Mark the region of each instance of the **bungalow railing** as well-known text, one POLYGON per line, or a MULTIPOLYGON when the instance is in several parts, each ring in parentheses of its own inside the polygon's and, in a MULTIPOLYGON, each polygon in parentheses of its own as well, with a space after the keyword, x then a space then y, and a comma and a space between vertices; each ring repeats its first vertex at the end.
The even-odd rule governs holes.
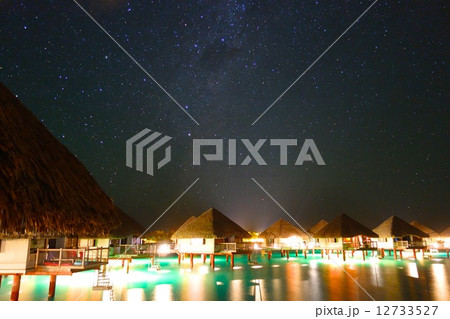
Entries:
POLYGON ((409 244, 408 248, 426 248, 427 246, 426 242, 424 241, 413 241, 409 242, 409 244))
POLYGON ((35 257, 35 268, 44 266, 47 267, 58 267, 56 268, 66 267, 83 269, 86 265, 97 263, 108 263, 108 255, 109 249, 102 247, 93 247, 91 248, 65 249, 62 248, 58 249, 37 249, 35 257))
POLYGON ((410 246, 409 245, 408 241, 395 241, 393 247, 395 249, 406 249, 410 246))
POLYGON ((232 252, 236 252, 237 250, 237 248, 236 243, 220 243, 215 246, 215 251, 221 252, 220 251, 232 252))
POLYGON ((343 245, 342 245, 344 250, 367 249, 377 249, 377 242, 375 241, 366 241, 368 242, 359 243, 361 242, 343 243, 343 245))
POLYGON ((156 252, 156 247, 153 247, 149 244, 120 244, 122 245, 118 245, 114 246, 114 254, 117 255, 123 255, 121 254, 130 255, 140 255, 149 254, 153 252, 156 252))

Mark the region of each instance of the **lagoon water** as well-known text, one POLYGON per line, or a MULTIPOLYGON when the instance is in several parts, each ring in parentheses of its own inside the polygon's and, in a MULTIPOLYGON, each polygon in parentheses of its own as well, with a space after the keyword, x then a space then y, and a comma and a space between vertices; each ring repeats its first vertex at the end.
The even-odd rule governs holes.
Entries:
MULTIPOLYGON (((199 257, 195 259, 194 267, 191 271, 188 258, 178 265, 176 256, 158 258, 162 270, 149 269, 149 259, 132 260, 129 275, 119 262, 112 266, 109 273, 114 286, 114 300, 265 300, 372 300, 370 296, 377 300, 450 300, 450 261, 445 254, 434 254, 432 258, 414 260, 410 258, 395 260, 387 255, 383 261, 371 256, 364 262, 359 255, 344 262, 335 256, 330 260, 320 258, 320 255, 304 257, 281 258, 278 254, 274 254, 270 262, 266 256, 258 256, 258 265, 248 264, 246 255, 238 255, 235 259, 235 269, 231 269, 224 256, 216 256, 215 270, 210 270, 208 259, 205 265, 199 257)), ((91 290, 96 275, 94 271, 87 271, 68 276, 57 276, 55 300, 98 300, 109 299, 109 294, 91 290)), ((49 276, 22 276, 19 300, 47 300, 49 276)), ((0 300, 9 300, 12 276, 3 277, 0 292, 0 300)))

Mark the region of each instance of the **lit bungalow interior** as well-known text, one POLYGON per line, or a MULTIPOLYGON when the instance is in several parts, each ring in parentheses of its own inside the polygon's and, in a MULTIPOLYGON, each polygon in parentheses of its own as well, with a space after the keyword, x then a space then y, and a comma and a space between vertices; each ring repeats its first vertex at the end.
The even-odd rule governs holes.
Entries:
POLYGON ((376 251, 377 247, 376 242, 371 239, 379 236, 368 228, 346 215, 342 214, 326 225, 315 234, 315 238, 318 238, 322 255, 325 253, 329 256, 330 252, 334 251, 339 255, 341 252, 345 262, 346 258, 346 251, 350 251, 353 257, 354 251, 362 251, 363 260, 369 251, 376 251))
POLYGON ((77 236, 104 236, 112 229, 120 225, 116 208, 112 201, 101 189, 88 171, 45 127, 10 91, 0 84, 0 157, 1 161, 0 172, 0 284, 3 276, 13 276, 10 300, 19 300, 21 275, 50 275, 49 294, 50 298, 54 295, 57 275, 70 275, 75 272, 91 269, 98 269, 108 261, 108 250, 103 248, 77 248, 77 236))
MULTIPOLYGON (((304 231, 300 228, 281 218, 275 222, 260 234, 259 237, 265 239, 265 249, 271 249, 280 250, 282 255, 286 255, 286 258, 289 259, 289 251, 294 250, 297 257, 299 250, 303 250, 306 259, 307 250, 310 240, 310 236, 304 231)), ((271 253, 269 250, 268 255, 270 259, 271 253)))
POLYGON ((416 257, 416 249, 424 249, 424 238, 428 237, 428 235, 419 229, 396 216, 392 216, 372 230, 380 237, 378 238, 374 238, 381 253, 381 257, 384 257, 386 250, 390 254, 394 251, 394 256, 397 260, 397 252, 399 252, 401 258, 403 255, 403 251, 407 249, 412 249, 413 251, 414 257, 416 257))
POLYGON ((215 208, 211 208, 198 217, 191 217, 172 235, 172 239, 175 243, 178 254, 178 259, 179 263, 184 255, 190 254, 191 267, 193 267, 193 259, 195 255, 202 255, 204 263, 208 254, 210 258, 211 267, 214 268, 214 259, 216 255, 225 255, 228 261, 231 256, 231 265, 234 266, 234 254, 239 253, 248 253, 248 247, 245 245, 251 246, 251 244, 243 244, 243 238, 250 238, 251 236, 248 232, 215 208))

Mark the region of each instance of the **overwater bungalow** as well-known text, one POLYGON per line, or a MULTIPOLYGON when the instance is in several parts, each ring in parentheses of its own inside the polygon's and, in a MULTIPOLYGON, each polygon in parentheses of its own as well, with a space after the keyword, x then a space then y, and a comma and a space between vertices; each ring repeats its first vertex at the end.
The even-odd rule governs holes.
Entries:
POLYGON ((103 192, 89 172, 45 127, 10 91, 0 84, 0 157, 1 161, 0 172, 0 284, 2 276, 13 276, 10 300, 19 300, 21 275, 50 275, 49 297, 54 295, 57 275, 70 275, 76 272, 92 269, 98 269, 108 261, 108 249, 98 248, 86 248, 80 249, 76 247, 76 236, 100 236, 108 233, 120 224, 117 213, 117 209, 110 198, 103 192))
POLYGON ((450 227, 449 227, 444 230, 444 231, 440 233, 441 240, 443 241, 443 246, 447 251, 447 255, 448 257, 448 252, 450 248, 450 227))
POLYGON ((326 225, 315 234, 315 238, 318 238, 322 255, 325 253, 329 256, 330 252, 335 251, 337 254, 342 253, 344 261, 346 260, 346 251, 351 251, 352 255, 353 255, 355 251, 362 251, 364 261, 368 251, 376 251, 377 249, 376 243, 371 239, 379 236, 373 232, 373 231, 346 215, 342 214, 326 225))
POLYGON ((428 235, 416 227, 396 216, 392 216, 372 230, 380 237, 374 239, 376 242, 382 258, 385 254, 385 250, 389 252, 389 256, 393 251, 395 259, 397 259, 397 251, 402 258, 402 252, 407 249, 412 249, 416 259, 416 249, 425 249, 424 238, 429 236, 428 235))
POLYGON ((410 223, 410 224, 419 229, 423 232, 427 234, 428 236, 425 240, 427 248, 430 249, 437 249, 442 243, 440 234, 435 231, 427 226, 415 220, 410 223))
POLYGON ((319 239, 317 238, 315 238, 315 234, 325 226, 329 223, 327 221, 322 219, 306 231, 312 236, 312 239, 310 239, 310 245, 313 246, 312 249, 319 249, 320 247, 319 239))
POLYGON ((204 263, 208 254, 210 258, 211 267, 214 268, 214 260, 216 255, 223 255, 227 256, 227 261, 231 256, 231 266, 234 267, 234 254, 241 253, 249 253, 248 248, 243 242, 243 238, 249 238, 252 236, 236 223, 214 208, 211 208, 198 217, 189 219, 172 235, 172 239, 175 243, 178 256, 178 262, 181 263, 182 254, 190 254, 190 259, 191 267, 193 267, 193 259, 195 255, 202 255, 204 263))
MULTIPOLYGON (((310 240, 310 236, 304 231, 300 228, 281 218, 270 226, 258 236, 265 239, 265 248, 272 250, 280 250, 282 256, 286 255, 286 258, 289 259, 289 252, 294 249, 296 256, 298 256, 298 251, 303 250, 306 259, 306 257, 308 246, 310 240)), ((271 255, 271 251, 268 251, 269 259, 271 255)))

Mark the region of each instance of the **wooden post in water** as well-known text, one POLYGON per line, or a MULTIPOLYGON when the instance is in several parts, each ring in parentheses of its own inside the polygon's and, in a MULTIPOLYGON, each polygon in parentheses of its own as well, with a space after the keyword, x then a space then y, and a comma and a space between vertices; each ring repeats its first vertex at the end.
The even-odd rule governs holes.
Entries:
POLYGON ((346 261, 346 257, 345 250, 343 250, 342 252, 343 258, 344 263, 346 261))
POLYGON ((180 266, 181 262, 181 253, 178 253, 178 263, 180 266))
POLYGON ((288 261, 290 256, 289 255, 289 250, 286 251, 286 257, 288 261))
POLYGON ((207 263, 206 262, 206 254, 202 254, 203 264, 207 263))
POLYGON ((1 287, 2 279, 2 275, 0 275, 0 289, 1 287))
POLYGON ((230 261, 229 260, 229 255, 227 253, 226 258, 226 262, 230 261))
POLYGON ((19 293, 20 287, 21 275, 19 274, 15 274, 13 277, 13 281, 11 289, 11 292, 10 301, 18 301, 19 299, 19 293))
POLYGON ((363 259, 364 262, 365 260, 365 251, 362 251, 363 259))
POLYGON ((248 253, 247 255, 248 263, 250 260, 250 253, 248 253))
POLYGON ((400 259, 404 258, 403 257, 402 254, 402 250, 398 251, 400 252, 400 259))
POLYGON ((415 260, 417 260, 416 251, 413 247, 413 255, 415 260))
POLYGON ((298 250, 295 250, 295 256, 298 257, 298 250))
POLYGON ((193 268, 194 262, 194 255, 192 252, 190 255, 190 264, 191 270, 193 268))
POLYGON ((270 261, 271 260, 272 252, 273 251, 268 251, 268 260, 270 261))
POLYGON ((214 254, 210 254, 211 265, 211 269, 214 269, 215 267, 215 256, 214 254))
POLYGON ((321 254, 321 258, 325 257, 324 256, 324 250, 322 249, 320 250, 321 254))
POLYGON ((390 257, 392 252, 391 250, 388 250, 389 254, 390 257))
POLYGON ((126 268, 126 272, 128 275, 130 266, 131 260, 132 259, 128 260, 127 259, 126 266, 127 266, 126 268))
POLYGON ((338 260, 339 258, 339 250, 336 251, 337 255, 338 260))
POLYGON ((446 250, 447 254, 447 258, 450 258, 449 251, 449 249, 446 250))
POLYGON ((56 275, 50 275, 49 289, 48 293, 48 297, 53 298, 55 296, 56 282, 56 275))
MULTIPOLYGON (((397 260, 397 253, 396 249, 393 250, 394 254, 394 259, 397 260)), ((390 250, 389 253, 390 255, 390 250)))
POLYGON ((231 267, 233 270, 234 266, 234 254, 231 254, 231 267))
POLYGON ((304 252, 304 256, 306 260, 307 258, 307 252, 309 252, 305 249, 304 252))

